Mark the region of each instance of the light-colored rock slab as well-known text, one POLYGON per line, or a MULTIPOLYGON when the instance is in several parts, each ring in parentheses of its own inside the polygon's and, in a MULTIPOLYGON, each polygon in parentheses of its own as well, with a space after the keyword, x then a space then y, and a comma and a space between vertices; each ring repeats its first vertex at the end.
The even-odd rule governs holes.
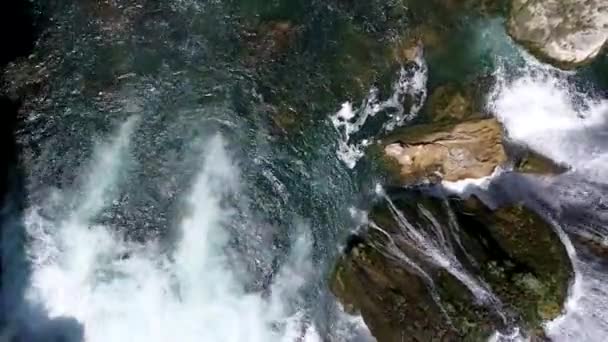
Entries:
POLYGON ((587 63, 597 56, 606 45, 608 40, 608 0, 512 0, 511 9, 508 25, 509 34, 517 41, 523 44, 535 55, 542 59, 548 60, 562 67, 572 67, 587 63))

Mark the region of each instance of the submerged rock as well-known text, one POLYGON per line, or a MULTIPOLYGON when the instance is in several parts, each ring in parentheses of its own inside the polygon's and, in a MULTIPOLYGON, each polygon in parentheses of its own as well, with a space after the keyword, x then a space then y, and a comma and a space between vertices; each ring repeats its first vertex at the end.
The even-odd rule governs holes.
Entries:
POLYGON ((540 58, 549 60, 563 67, 571 67, 589 62, 598 55, 608 40, 608 4, 603 0, 512 0, 510 15, 508 22, 508 31, 513 38, 527 47, 540 58))
POLYGON ((541 217, 518 204, 491 210, 476 199, 467 200, 433 198, 413 190, 400 191, 393 198, 375 206, 370 213, 366 232, 355 238, 337 264, 331 281, 332 291, 350 312, 359 312, 378 341, 451 341, 456 340, 479 341, 487 339, 494 331, 519 325, 530 336, 542 336, 541 323, 560 314, 572 273, 572 267, 566 251, 557 234, 541 217))

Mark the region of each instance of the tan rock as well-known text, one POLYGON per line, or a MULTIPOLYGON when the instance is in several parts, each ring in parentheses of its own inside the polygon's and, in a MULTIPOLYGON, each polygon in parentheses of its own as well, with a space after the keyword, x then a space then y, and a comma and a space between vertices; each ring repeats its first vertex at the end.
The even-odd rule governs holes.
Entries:
POLYGON ((408 127, 390 138, 384 146, 384 155, 398 164, 401 180, 408 182, 437 177, 449 181, 455 181, 470 178, 479 178, 491 175, 497 166, 504 164, 508 159, 503 144, 503 131, 497 119, 492 118, 445 125, 424 125, 408 127))

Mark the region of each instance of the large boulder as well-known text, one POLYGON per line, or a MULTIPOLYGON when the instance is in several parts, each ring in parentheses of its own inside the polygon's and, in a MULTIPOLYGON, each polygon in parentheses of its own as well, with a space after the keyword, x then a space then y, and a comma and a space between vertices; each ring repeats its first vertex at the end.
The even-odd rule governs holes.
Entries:
POLYGON ((383 140, 383 154, 398 168, 401 181, 405 183, 413 182, 426 178, 437 178, 449 181, 456 181, 469 178, 479 178, 491 175, 497 166, 505 164, 508 159, 503 143, 502 127, 496 119, 490 118, 455 123, 416 125, 400 130, 383 140))
POLYGON ((513 38, 527 47, 540 58, 551 61, 562 67, 571 67, 586 63, 598 55, 608 40, 608 4, 603 0, 512 0, 510 15, 508 22, 508 31, 513 38))
POLYGON ((558 174, 567 170, 566 166, 556 164, 551 160, 521 146, 507 146, 504 129, 495 118, 487 118, 471 119, 460 122, 442 119, 442 121, 406 127, 397 130, 383 139, 376 149, 380 149, 380 155, 391 174, 402 184, 420 183, 426 181, 436 182, 441 181, 457 181, 467 179, 477 179, 489 176, 499 167, 510 168, 519 172, 537 174, 558 174))
POLYGON ((542 322, 552 319, 560 314, 572 274, 572 266, 565 248, 551 226, 538 215, 517 204, 492 210, 475 198, 467 200, 434 198, 416 190, 401 190, 392 196, 392 202, 399 212, 395 212, 386 200, 371 210, 365 231, 350 239, 344 254, 338 261, 331 280, 332 291, 350 312, 359 312, 378 341, 484 341, 497 330, 517 326, 522 328, 524 334, 534 338, 543 337, 542 322))

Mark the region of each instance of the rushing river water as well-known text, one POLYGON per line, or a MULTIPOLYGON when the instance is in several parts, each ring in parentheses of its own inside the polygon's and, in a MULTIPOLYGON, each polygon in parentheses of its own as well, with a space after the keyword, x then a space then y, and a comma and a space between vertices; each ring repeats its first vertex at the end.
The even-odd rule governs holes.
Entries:
MULTIPOLYGON (((350 213, 375 194, 379 175, 362 160, 364 148, 381 133, 417 118, 432 82, 454 78, 440 53, 426 60, 422 47, 416 63, 396 70, 385 86, 364 85, 370 92, 357 98, 331 98, 329 108, 314 105, 316 98, 306 98, 312 113, 299 113, 295 120, 305 122, 287 135, 267 117, 272 83, 281 79, 264 80, 237 61, 245 57, 236 52, 240 17, 248 8, 239 2, 173 0, 165 3, 126 1, 117 13, 98 11, 96 20, 85 16, 86 6, 54 6, 51 32, 43 36, 23 70, 13 64, 5 79, 37 89, 24 103, 14 135, 19 154, 2 218, 2 341, 286 341, 372 341, 361 318, 344 313, 327 288, 327 277, 344 241, 356 224, 350 213), (390 109, 392 115, 373 127, 376 113, 390 109), (400 104, 407 95, 414 101, 407 109, 400 104)), ((571 166, 571 172, 551 178, 497 174, 489 181, 445 185, 456 192, 477 191, 497 200, 503 196, 522 198, 553 221, 573 259, 576 274, 563 315, 545 326, 547 334, 556 341, 604 341, 608 336, 608 275, 606 262, 579 243, 582 239, 603 246, 608 238, 608 141, 607 137, 608 101, 603 83, 583 75, 555 70, 529 58, 507 39, 500 22, 492 19, 467 25, 480 60, 490 55, 499 55, 492 65, 494 84, 487 92, 487 109, 503 123, 512 139, 571 166)), ((312 37, 306 48, 323 50, 334 43, 330 28, 338 10, 298 0, 290 16, 302 15, 312 37)), ((411 243, 441 263, 454 264, 448 252, 412 230, 411 243)), ((491 291, 454 265, 453 274, 479 296, 494 301, 491 291)), ((304 99, 310 85, 303 81, 294 86, 304 99)), ((290 65, 276 67, 288 73, 290 65)))

